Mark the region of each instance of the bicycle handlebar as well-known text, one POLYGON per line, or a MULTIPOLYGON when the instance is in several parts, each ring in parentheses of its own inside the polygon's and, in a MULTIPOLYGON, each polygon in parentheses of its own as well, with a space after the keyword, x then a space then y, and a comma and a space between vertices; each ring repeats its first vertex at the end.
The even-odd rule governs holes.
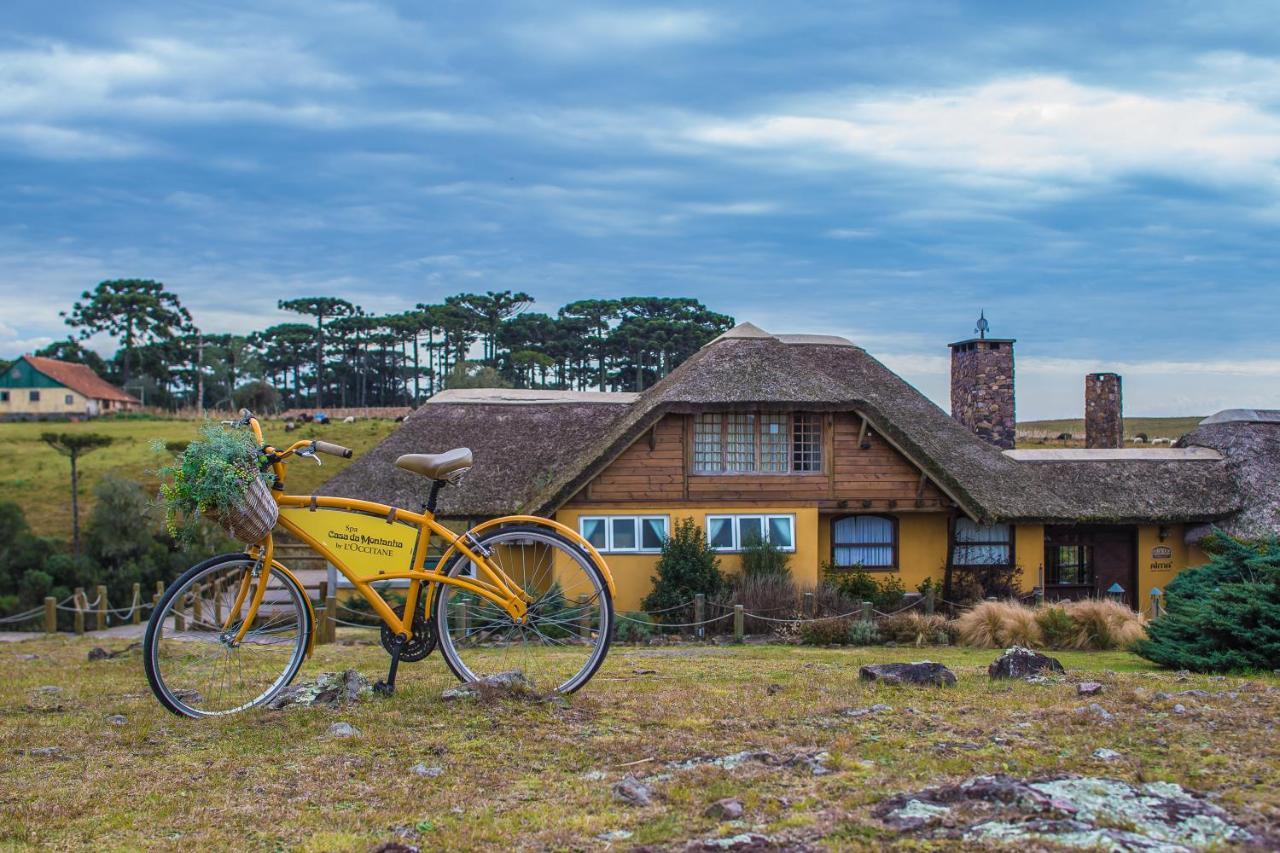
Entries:
POLYGON ((312 443, 315 451, 344 458, 351 458, 354 452, 350 449, 333 443, 317 440, 312 443))

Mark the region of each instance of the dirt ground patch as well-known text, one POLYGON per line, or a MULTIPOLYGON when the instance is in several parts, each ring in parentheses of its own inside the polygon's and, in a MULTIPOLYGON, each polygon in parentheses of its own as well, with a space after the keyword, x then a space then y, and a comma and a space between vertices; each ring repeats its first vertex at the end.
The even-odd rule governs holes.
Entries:
MULTIPOLYGON (((1062 653, 1066 677, 1039 683, 990 680, 985 670, 997 652, 951 649, 815 649, 786 646, 681 647, 678 655, 616 646, 597 678, 567 703, 444 703, 439 695, 455 683, 437 658, 402 668, 398 695, 339 708, 257 712, 221 721, 187 721, 165 713, 149 694, 137 652, 89 662, 90 641, 60 638, 0 645, 0 847, 365 850, 390 841, 426 849, 506 848, 603 849, 852 849, 953 844, 885 820, 875 811, 897 796, 963 783, 984 774, 1026 781, 1076 775, 1135 786, 1172 782, 1246 829, 1280 823, 1279 680, 1270 674, 1253 678, 1190 676, 1154 670, 1127 653, 1062 653), (927 658, 946 664, 959 678, 956 687, 900 687, 859 682, 859 665, 927 658), (614 789, 629 777, 647 797, 623 798, 614 789), (1103 684, 1101 695, 1077 696, 1081 680, 1103 684), (713 806, 729 799, 742 805, 727 811, 713 806)), ((347 645, 320 647, 299 678, 353 668, 372 678, 384 671, 386 655, 354 633, 347 645)), ((966 843, 1002 843, 995 833, 966 843)))

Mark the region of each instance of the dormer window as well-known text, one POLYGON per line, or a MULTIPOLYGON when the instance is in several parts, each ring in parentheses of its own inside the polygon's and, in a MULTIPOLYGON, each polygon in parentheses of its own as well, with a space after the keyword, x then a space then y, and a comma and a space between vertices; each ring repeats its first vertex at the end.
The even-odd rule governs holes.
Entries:
POLYGON ((820 473, 822 469, 822 428, 819 414, 802 412, 790 413, 767 412, 753 413, 702 413, 695 418, 693 471, 702 474, 780 473, 820 473))

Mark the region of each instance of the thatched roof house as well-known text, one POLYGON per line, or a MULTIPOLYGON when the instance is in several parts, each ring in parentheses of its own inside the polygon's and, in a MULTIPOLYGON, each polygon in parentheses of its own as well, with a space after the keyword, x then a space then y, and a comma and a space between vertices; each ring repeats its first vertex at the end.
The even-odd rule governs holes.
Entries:
MULTIPOLYGON (((1280 411, 1234 409, 1220 412, 1204 420, 1198 428, 1180 440, 1177 446, 1209 448, 1220 453, 1230 474, 1237 506, 1236 510, 1218 521, 1216 526, 1227 534, 1240 538, 1257 539, 1280 536, 1280 411)), ((1190 541, 1199 541, 1212 529, 1207 525, 1193 527, 1188 533, 1190 541)))
MULTIPOLYGON (((676 515, 694 517, 732 553, 741 543, 739 532, 767 522, 816 576, 819 565, 875 562, 925 576, 977 553, 1018 563, 1032 582, 1060 575, 1060 587, 1094 587, 1115 574, 1129 593, 1148 581, 1139 563, 1159 572, 1172 534, 1222 522, 1243 531, 1275 530, 1276 486, 1261 473, 1266 463, 1240 461, 1274 451, 1279 426, 1207 424, 1176 448, 1030 451, 997 446, 984 419, 1007 385, 1007 420, 1012 420, 1012 341, 981 339, 953 344, 953 415, 948 414, 863 349, 839 337, 773 335, 744 323, 707 345, 659 382, 640 394, 485 389, 443 392, 421 407, 393 435, 329 482, 326 492, 412 507, 421 502, 428 484, 392 466, 396 455, 468 446, 475 452, 476 464, 460 488, 444 490, 440 516, 470 519, 520 512, 552 516, 600 538, 601 548, 634 557, 604 529, 616 523, 621 543, 633 542, 632 519, 665 526, 676 515), (956 405, 970 375, 990 377, 964 361, 991 356, 1003 372, 998 385, 975 389, 962 418, 956 405), (1116 531, 1123 531, 1125 557, 1111 574, 1100 565, 1116 531), (1088 568, 1058 571, 1072 547, 1088 568), (989 544, 964 550, 967 535, 989 544), (882 536, 880 545, 862 543, 857 536, 882 536), (900 531, 923 531, 910 543, 900 531)), ((652 555, 634 570, 646 586, 652 555)), ((1179 551, 1183 564, 1198 555, 1179 551)))

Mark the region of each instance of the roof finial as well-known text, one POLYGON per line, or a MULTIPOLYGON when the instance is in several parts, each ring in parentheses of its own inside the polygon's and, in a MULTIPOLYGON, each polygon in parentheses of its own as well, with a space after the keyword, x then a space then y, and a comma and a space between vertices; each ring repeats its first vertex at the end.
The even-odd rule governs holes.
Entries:
POLYGON ((980 316, 976 325, 975 330, 979 335, 980 339, 985 339, 987 331, 989 331, 989 322, 985 317, 984 309, 980 309, 980 316))

